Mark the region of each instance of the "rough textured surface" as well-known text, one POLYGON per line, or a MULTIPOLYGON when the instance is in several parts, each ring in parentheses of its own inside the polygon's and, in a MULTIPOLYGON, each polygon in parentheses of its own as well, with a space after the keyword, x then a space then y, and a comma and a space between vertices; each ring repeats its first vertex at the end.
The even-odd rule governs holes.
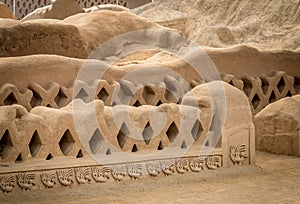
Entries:
MULTIPOLYGON (((282 98, 300 93, 300 75, 299 70, 293 68, 300 66, 299 53, 293 52, 260 52, 254 49, 245 47, 236 47, 221 50, 215 49, 206 49, 209 55, 215 63, 224 81, 236 87, 244 92, 247 96, 251 106, 252 113, 255 114, 261 110, 267 105, 282 98), (249 62, 247 55, 252 55, 255 60, 249 62), (284 71, 278 71, 277 67, 285 67, 284 71), (265 69, 265 73, 260 72, 265 69)), ((91 67, 102 66, 100 60, 89 60, 77 59, 51 55, 34 55, 30 56, 3 58, 0 59, 0 85, 2 92, 0 95, 0 104, 18 103, 24 106, 30 111, 31 107, 28 103, 32 100, 32 95, 23 94, 29 92, 34 92, 34 97, 39 96, 43 102, 33 105, 46 105, 55 98, 62 94, 64 99, 61 103, 56 99, 58 104, 51 102, 51 107, 62 107, 71 101, 72 93, 72 89, 74 80, 85 61, 91 67), (10 93, 14 93, 15 100, 5 101, 10 93), (21 80, 25 77, 28 80, 21 80), (58 86, 58 90, 53 92, 58 86)), ((181 81, 176 79, 177 86, 182 83, 183 78, 192 88, 197 85, 204 82, 201 78, 190 65, 174 56, 169 53, 147 51, 149 52, 139 52, 116 61, 114 65, 102 78, 110 82, 106 82, 99 86, 105 88, 109 97, 103 99, 106 105, 112 104, 111 97, 121 78, 130 72, 149 68, 154 64, 158 66, 165 67, 176 72, 182 77, 181 81)), ((156 105, 160 99, 161 102, 177 102, 174 98, 169 100, 164 97, 165 90, 155 87, 156 99, 147 103, 142 95, 143 91, 138 91, 133 95, 134 100, 129 103, 133 105, 137 99, 143 105, 156 105)), ((164 78, 160 81, 164 83, 164 78)))
POLYGON ((83 13, 84 11, 75 0, 54 0, 50 5, 40 8, 37 9, 23 18, 22 21, 25 21, 35 19, 49 18, 52 19, 65 19, 66 17, 74 15, 78 13, 83 13))
POLYGON ((128 11, 129 9, 120 5, 108 4, 104 4, 106 5, 100 5, 94 6, 87 8, 84 9, 86 13, 91 12, 93 12, 103 10, 121 11, 128 11))
MULTIPOLYGON (((157 8, 161 6, 165 6, 180 12, 186 14, 188 18, 187 25, 187 32, 189 37, 197 42, 201 45, 213 47, 226 47, 238 44, 246 44, 261 49, 285 49, 294 50, 300 47, 299 29, 300 15, 300 4, 299 0, 284 1, 280 0, 256 0, 252 1, 244 0, 234 0, 230 1, 226 0, 217 1, 205 0, 200 0, 196 1, 192 0, 185 1, 177 0, 172 1, 166 0, 155 0, 151 5, 147 5, 132 12, 139 14, 149 9, 157 8)), ((162 14, 163 16, 172 14, 162 14)))
POLYGON ((256 132, 256 149, 266 151, 273 153, 292 155, 296 155, 300 156, 300 147, 299 143, 300 135, 300 95, 295 95, 295 96, 282 99, 274 103, 269 105, 254 117, 256 132))
POLYGON ((5 18, 16 19, 16 18, 13 13, 9 8, 10 7, 7 7, 4 3, 0 2, 0 18, 5 18))
MULTIPOLYGON (((186 32, 186 28, 187 18, 186 14, 180 12, 172 9, 165 6, 158 6, 156 7, 147 9, 147 10, 138 15, 144 17, 163 26, 178 30, 179 31, 184 35, 187 36, 186 32)), ((138 6, 137 10, 141 9, 138 6)))
POLYGON ((105 10, 101 11, 75 15, 67 18, 62 22, 74 25, 80 30, 80 34, 82 35, 84 40, 87 44, 88 48, 88 52, 91 53, 92 51, 103 43, 112 38, 129 32, 134 31, 145 29, 160 29, 160 26, 145 19, 137 16, 128 12, 118 12, 105 10))
POLYGON ((85 57, 88 55, 87 51, 86 44, 83 40, 79 32, 78 28, 72 25, 60 24, 42 21, 33 21, 26 23, 21 23, 8 27, 3 28, 0 30, 1 36, 0 41, 2 45, 0 49, 1 57, 8 56, 15 56, 37 54, 54 54, 77 57, 85 57))
POLYGON ((143 18, 140 18, 128 12, 106 11, 108 10, 96 12, 78 14, 67 18, 63 21, 47 20, 43 19, 24 22, 4 28, 0 30, 0 42, 2 45, 0 48, 0 57, 9 56, 14 56, 38 54, 54 54, 78 58, 87 58, 92 51, 104 42, 112 38, 121 34, 136 30, 161 28, 160 26, 143 18))

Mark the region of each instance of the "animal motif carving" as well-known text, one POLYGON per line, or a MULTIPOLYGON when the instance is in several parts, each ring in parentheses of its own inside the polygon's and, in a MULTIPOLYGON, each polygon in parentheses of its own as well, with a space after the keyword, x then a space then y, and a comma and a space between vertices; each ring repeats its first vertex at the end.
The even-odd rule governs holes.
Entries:
POLYGON ((173 160, 169 160, 171 161, 162 161, 160 162, 161 166, 161 169, 163 173, 167 176, 172 175, 174 172, 174 167, 175 161, 173 160))
POLYGON ((146 164, 147 170, 147 171, 152 177, 156 177, 160 172, 160 167, 158 163, 148 163, 150 164, 146 164))
POLYGON ((221 167, 221 157, 219 156, 208 156, 206 159, 206 164, 207 168, 211 170, 215 170, 216 168, 221 167))
POLYGON ((246 157, 247 159, 246 149, 246 145, 244 144, 240 144, 235 146, 230 146, 230 157, 234 164, 235 165, 241 165, 245 159, 246 157))
POLYGON ((91 178, 90 173, 91 173, 90 168, 75 168, 75 175, 76 179, 79 184, 84 184, 90 182, 91 182, 91 178))
POLYGON ((53 172, 49 173, 44 173, 39 176, 41 176, 41 180, 44 185, 48 188, 52 188, 54 187, 56 183, 55 178, 56 180, 56 174, 53 172))
POLYGON ((23 173, 25 174, 18 174, 17 177, 17 181, 18 185, 23 189, 21 190, 29 191, 27 190, 31 190, 31 189, 35 184, 35 180, 34 182, 35 176, 34 174, 27 174, 23 173))
POLYGON ((176 168, 178 173, 182 174, 188 171, 189 170, 188 165, 188 159, 186 158, 184 159, 182 159, 176 162, 176 168))
POLYGON ((131 165, 127 165, 127 171, 128 175, 132 178, 131 179, 135 180, 136 179, 142 175, 142 172, 141 171, 143 167, 142 164, 129 164, 131 165))
POLYGON ((14 186, 15 178, 14 176, 0 176, 0 187, 4 192, 8 192, 7 193, 12 191, 15 185, 14 186))
POLYGON ((121 181, 126 174, 126 166, 122 166, 120 167, 116 167, 113 169, 112 169, 111 173, 113 178, 117 181, 121 181))
POLYGON ((73 174, 73 170, 71 169, 67 169, 69 170, 58 170, 57 173, 58 179, 61 184, 65 187, 70 185, 74 182, 72 178, 73 174))
POLYGON ((104 183, 105 182, 109 179, 110 168, 108 167, 98 167, 94 166, 96 167, 92 167, 92 175, 95 181, 100 183, 104 183))
POLYGON ((203 158, 198 157, 196 158, 191 159, 190 163, 190 167, 193 172, 199 172, 204 169, 205 161, 205 159, 203 158))

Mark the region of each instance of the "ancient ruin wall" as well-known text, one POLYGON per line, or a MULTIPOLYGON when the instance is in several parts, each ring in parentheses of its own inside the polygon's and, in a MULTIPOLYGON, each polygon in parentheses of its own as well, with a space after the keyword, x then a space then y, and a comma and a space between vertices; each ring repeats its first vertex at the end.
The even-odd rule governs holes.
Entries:
MULTIPOLYGON (((257 113, 270 103, 277 101, 285 97, 295 95, 300 93, 300 78, 291 76, 282 71, 278 71, 271 74, 258 77, 254 77, 250 76, 239 79, 230 74, 221 75, 223 80, 239 89, 245 93, 249 101, 253 115, 257 113)), ((20 90, 15 84, 7 83, 2 83, 0 86, 0 106, 18 104, 24 106, 28 111, 37 106, 45 106, 55 108, 62 108, 72 101, 73 86, 67 86, 50 80, 45 87, 33 81, 27 87, 20 90)), ((143 105, 147 105, 158 106, 163 103, 177 103, 176 98, 165 89, 159 87, 149 86, 150 87, 145 87, 134 93, 129 105, 137 107, 143 105)), ((103 101, 105 105, 112 105, 112 95, 117 88, 126 89, 125 85, 115 81, 109 83, 104 80, 100 80, 95 97, 95 98, 103 101)), ((85 84, 86 88, 82 90, 87 94, 87 97, 93 97, 89 95, 89 86, 85 84)), ((191 86, 200 85, 198 84, 191 84, 191 86)), ((78 92, 73 94, 83 94, 78 92)))
MULTIPOLYGON (((9 6, 9 8, 13 11, 15 11, 15 16, 19 19, 21 19, 31 12, 38 8, 51 4, 51 0, 1 0, 1 2, 2 2, 9 6)), ((82 8, 87 8, 98 5, 105 4, 117 4, 131 9, 142 5, 151 2, 151 0, 76 0, 82 8)))
MULTIPOLYGON (((208 131, 214 130, 211 110, 212 104, 208 104, 203 110, 187 105, 163 104, 154 110, 152 106, 144 107, 128 107, 130 116, 136 118, 135 122, 143 129, 141 133, 132 132, 129 121, 125 120, 120 127, 113 122, 112 107, 106 106, 99 99, 92 103, 86 103, 80 99, 76 100, 66 108, 56 109, 45 107, 37 107, 28 113, 25 108, 18 105, 2 106, 0 111, 1 141, 1 165, 6 168, 0 168, 0 188, 5 192, 50 188, 58 188, 89 183, 103 183, 109 180, 137 179, 145 174, 155 177, 159 174, 170 175, 177 173, 182 174, 188 171, 198 173, 204 170, 214 170, 223 166, 254 164, 254 129, 247 99, 241 91, 223 83, 224 89, 228 100, 226 104, 226 117, 222 134, 216 146, 214 146, 212 141, 207 139, 208 131), (79 137, 74 124, 74 113, 72 108, 77 102, 85 107, 92 105, 96 109, 97 121, 100 128, 83 130, 87 137, 79 137), (150 111, 158 111, 156 117, 161 110, 167 114, 166 122, 157 136, 152 135, 157 128, 158 123, 148 118, 150 111), (144 152, 148 153, 140 160, 130 161, 114 159, 118 151, 125 152, 129 154, 137 155, 144 152), (163 156, 155 159, 150 153, 158 153, 166 150, 177 153, 183 152, 180 158, 171 154, 162 154, 163 156), (112 157, 109 164, 103 165, 92 160, 91 156, 97 156, 103 159, 112 157), (192 121, 183 115, 191 115, 193 113, 201 117, 192 121), (213 151, 199 155, 203 148, 214 147, 213 151), (233 108, 234 104, 240 106, 238 111, 233 108), (238 113, 242 109, 244 114, 238 113)), ((202 93, 208 93, 206 85, 200 85, 193 90, 195 94, 202 93)), ((84 115, 81 122, 90 123, 84 115)), ((220 82, 213 82, 213 87, 220 82)), ((186 104, 186 98, 182 102, 186 104)), ((218 109, 216 113, 222 111, 218 109)))

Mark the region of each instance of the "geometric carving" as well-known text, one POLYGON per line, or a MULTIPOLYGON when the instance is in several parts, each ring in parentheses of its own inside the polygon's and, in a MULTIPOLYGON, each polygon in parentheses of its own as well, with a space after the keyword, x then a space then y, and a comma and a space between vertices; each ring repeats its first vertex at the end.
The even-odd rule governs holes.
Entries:
POLYGON ((64 133, 60 140, 59 145, 61 150, 64 155, 68 155, 70 151, 71 151, 75 143, 75 140, 74 140, 72 135, 68 129, 67 129, 64 133))
POLYGON ((163 145, 161 140, 157 148, 157 150, 163 150, 164 146, 163 148, 163 145))
POLYGON ((258 95, 256 93, 253 97, 253 98, 251 102, 252 105, 255 110, 259 105, 260 101, 261 101, 258 95))
POLYGON ((167 136, 170 142, 172 143, 175 139, 178 134, 178 129, 175 123, 176 122, 172 122, 172 123, 169 127, 166 133, 167 136))
POLYGON ((59 89, 59 91, 57 95, 54 99, 54 100, 58 107, 63 107, 67 104, 69 96, 68 97, 68 92, 69 90, 65 87, 61 86, 59 89))
POLYGON ((37 131, 35 131, 30 141, 29 146, 30 152, 33 158, 34 157, 38 154, 38 153, 40 149, 42 144, 41 145, 41 141, 39 135, 37 131))
POLYGON ((277 85, 278 90, 280 93, 281 94, 284 90, 286 86, 286 84, 283 77, 281 77, 281 78, 277 85))
POLYGON ((192 136, 195 142, 198 141, 203 131, 203 128, 201 122, 197 119, 194 124, 192 130, 191 129, 192 136))
POLYGON ((138 107, 142 105, 140 101, 138 100, 136 100, 134 104, 131 106, 138 107))
POLYGON ((53 157, 51 153, 50 152, 46 158, 46 160, 50 160, 54 158, 53 157))
POLYGON ((16 159, 15 162, 16 163, 18 163, 24 161, 22 154, 21 152, 16 159))
POLYGON ((125 123, 123 123, 117 136, 118 143, 121 149, 123 148, 127 140, 128 136, 130 133, 130 132, 125 123))
POLYGON ((104 139, 101 133, 98 128, 97 128, 95 132, 93 134, 89 142, 89 145, 91 150, 93 154, 96 154, 100 148, 102 143, 104 142, 104 139))
POLYGON ((230 157, 231 159, 235 166, 236 165, 241 165, 245 158, 247 158, 246 151, 246 145, 244 144, 240 144, 235 146, 230 146, 230 157))
POLYGON ((82 100, 86 103, 90 101, 90 98, 88 94, 85 90, 86 89, 81 88, 79 92, 75 98, 77 99, 81 99, 82 100))
POLYGON ((76 157, 77 158, 82 158, 83 156, 82 150, 80 149, 77 154, 76 157))
POLYGON ((31 89, 31 90, 33 94, 33 96, 30 102, 31 106, 33 107, 40 106, 42 101, 42 99, 40 95, 35 91, 31 89))
POLYGON ((253 88, 252 83, 249 79, 246 78, 242 78, 242 79, 244 83, 243 89, 246 95, 249 97, 253 88))
POLYGON ((137 147, 135 143, 132 148, 131 152, 137 152, 137 150, 138 152, 137 147))
POLYGON ((156 106, 160 106, 162 103, 160 99, 155 105, 156 106))
POLYGON ((17 104, 18 103, 16 98, 13 93, 10 93, 4 101, 4 105, 8 105, 17 104))
POLYGON ((13 146, 10 134, 8 130, 6 130, 4 134, 2 136, 0 142, 0 158, 2 159, 6 159, 8 156, 13 146))
POLYGON ((98 99, 103 101, 105 104, 107 99, 108 99, 109 95, 106 89, 103 87, 97 95, 97 97, 98 99))
POLYGON ((154 132, 153 131, 153 130, 149 122, 148 122, 145 127, 142 133, 145 144, 148 145, 150 142, 154 132))
POLYGON ((151 87, 147 86, 145 86, 143 90, 143 93, 142 94, 144 99, 146 103, 146 104, 151 105, 155 97, 155 93, 151 87))
POLYGON ((272 91, 270 96, 269 97, 269 98, 268 102, 271 103, 275 102, 276 100, 276 96, 274 92, 275 91, 272 91))
POLYGON ((186 149, 187 147, 186 141, 184 140, 181 145, 181 149, 186 149))

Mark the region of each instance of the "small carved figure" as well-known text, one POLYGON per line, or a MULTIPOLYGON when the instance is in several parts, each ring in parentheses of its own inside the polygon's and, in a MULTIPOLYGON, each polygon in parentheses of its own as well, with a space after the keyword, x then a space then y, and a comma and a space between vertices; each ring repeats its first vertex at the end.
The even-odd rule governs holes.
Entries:
POLYGON ((12 191, 15 185, 14 186, 15 178, 14 176, 0 176, 0 187, 4 192, 8 192, 7 193, 12 191))
POLYGON ((111 173, 113 177, 116 181, 121 181, 126 174, 126 166, 120 166, 122 167, 117 168, 119 167, 114 168, 111 172, 111 173))
POLYGON ((180 160, 176 162, 176 168, 178 173, 182 174, 188 171, 188 159, 186 158, 181 160, 180 160))
POLYGON ((156 177, 160 172, 160 167, 158 163, 154 164, 155 163, 148 163, 150 164, 146 164, 147 170, 149 174, 153 177, 156 177))
POLYGON ((221 160, 220 156, 208 156, 206 159, 206 164, 207 168, 211 170, 215 170, 216 168, 221 167, 221 160))
POLYGON ((17 177, 17 181, 18 185, 23 189, 21 190, 29 191, 27 190, 31 190, 31 188, 35 185, 34 178, 35 180, 35 175, 33 174, 27 174, 23 173, 25 174, 18 174, 17 177))
POLYGON ((91 182, 90 172, 90 168, 75 168, 75 175, 76 179, 79 184, 84 184, 90 182, 91 182))
POLYGON ((41 180, 44 185, 48 188, 52 188, 54 187, 56 183, 55 178, 56 180, 56 176, 54 172, 50 172, 52 173, 44 173, 39 176, 41 176, 41 180))
POLYGON ((69 170, 58 170, 57 173, 58 179, 61 184, 65 187, 70 185, 74 182, 72 178, 73 174, 73 170, 71 169, 67 169, 69 170))
POLYGON ((171 161, 162 161, 160 162, 162 171, 166 176, 172 175, 174 172, 174 167, 173 169, 175 162, 174 160, 169 160, 171 161))
POLYGON ((127 171, 128 175, 132 178, 131 179, 135 180, 136 179, 142 175, 142 172, 141 171, 143 167, 142 164, 129 164, 131 165, 127 165, 127 171))
POLYGON ((196 157, 198 158, 193 158, 190 162, 190 167, 193 172, 199 172, 204 169, 205 160, 204 158, 196 157))
POLYGON ((109 167, 98 167, 94 166, 96 167, 92 167, 92 175, 95 181, 100 183, 104 183, 105 181, 109 179, 109 175, 110 171, 111 171, 109 167))
POLYGON ((246 145, 244 144, 240 144, 235 146, 230 146, 230 157, 234 164, 237 165, 241 165, 243 162, 246 157, 247 159, 246 150, 246 145))

